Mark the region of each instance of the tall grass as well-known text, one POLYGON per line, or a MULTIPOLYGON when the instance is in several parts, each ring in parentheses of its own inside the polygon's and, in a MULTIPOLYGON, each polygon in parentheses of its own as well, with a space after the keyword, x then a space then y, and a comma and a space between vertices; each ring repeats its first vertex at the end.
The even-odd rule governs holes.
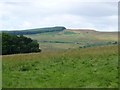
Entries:
POLYGON ((38 88, 36 87, 43 88, 77 88, 81 87, 88 88, 93 88, 97 87, 102 88, 114 88, 118 87, 118 50, 117 46, 106 46, 104 47, 96 47, 92 48, 76 49, 72 50, 55 52, 56 51, 37 53, 25 54, 9 55, 3 56, 3 87, 6 88, 11 88, 9 87, 16 88, 38 88))

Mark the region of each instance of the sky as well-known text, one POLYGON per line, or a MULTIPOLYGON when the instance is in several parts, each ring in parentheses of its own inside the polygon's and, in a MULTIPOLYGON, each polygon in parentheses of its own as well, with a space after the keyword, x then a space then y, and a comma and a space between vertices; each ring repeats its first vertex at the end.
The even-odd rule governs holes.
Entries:
POLYGON ((53 26, 63 26, 69 29, 93 29, 99 31, 117 31, 118 29, 118 0, 75 0, 0 0, 0 30, 22 30, 32 28, 55 27, 53 26))

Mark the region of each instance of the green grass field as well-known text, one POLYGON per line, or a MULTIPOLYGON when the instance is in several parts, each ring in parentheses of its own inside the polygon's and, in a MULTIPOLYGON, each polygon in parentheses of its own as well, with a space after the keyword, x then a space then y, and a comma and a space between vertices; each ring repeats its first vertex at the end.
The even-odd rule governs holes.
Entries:
POLYGON ((117 40, 118 36, 117 32, 99 32, 91 30, 63 30, 65 31, 55 32, 48 32, 39 34, 25 35, 25 36, 29 37, 38 41, 41 49, 42 49, 42 52, 38 53, 21 54, 9 55, 3 55, 2 60, 3 58, 3 88, 117 88, 118 86, 118 49, 117 44, 118 44, 117 40))
POLYGON ((118 49, 116 45, 112 45, 114 46, 107 46, 84 48, 75 49, 59 51, 49 51, 38 53, 24 54, 10 55, 6 55, 2 57, 3 59, 3 88, 82 88, 80 87, 89 88, 117 88, 118 86, 118 49))

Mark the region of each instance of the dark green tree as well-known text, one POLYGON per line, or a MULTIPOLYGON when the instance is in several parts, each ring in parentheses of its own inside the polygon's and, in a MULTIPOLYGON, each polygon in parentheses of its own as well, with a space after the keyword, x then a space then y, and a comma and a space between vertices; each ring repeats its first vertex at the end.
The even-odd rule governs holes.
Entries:
POLYGON ((4 33, 2 35, 2 53, 3 55, 8 54, 24 53, 38 52, 42 51, 39 49, 39 45, 37 41, 33 40, 30 38, 28 38, 22 35, 18 36, 16 35, 12 35, 4 33))

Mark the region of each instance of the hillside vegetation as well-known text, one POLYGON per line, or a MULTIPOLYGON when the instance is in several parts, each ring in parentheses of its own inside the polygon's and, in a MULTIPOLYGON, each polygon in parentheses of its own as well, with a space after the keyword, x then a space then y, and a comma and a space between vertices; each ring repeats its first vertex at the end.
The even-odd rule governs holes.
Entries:
POLYGON ((72 50, 57 52, 47 52, 28 54, 8 55, 3 56, 3 87, 6 88, 77 88, 81 87, 86 88, 96 88, 100 87, 105 88, 117 88, 118 86, 118 50, 117 46, 105 46, 103 47, 99 47, 80 49, 72 50))
POLYGON ((53 50, 56 51, 72 49, 79 48, 83 48, 97 46, 101 46, 110 45, 117 44, 118 42, 118 33, 116 32, 100 32, 92 30, 80 30, 68 29, 63 30, 65 31, 55 32, 50 32, 39 34, 26 35, 26 36, 36 40, 39 42, 40 46, 40 49, 41 47, 43 51, 53 50))
POLYGON ((39 45, 37 41, 33 40, 30 38, 28 38, 22 35, 18 36, 17 35, 13 35, 5 33, 2 33, 2 53, 3 55, 10 54, 25 53, 38 52, 42 51, 39 49, 39 45))
POLYGON ((16 35, 20 35, 33 34, 43 33, 50 32, 57 32, 62 31, 67 28, 63 27, 59 27, 61 26, 57 27, 53 27, 43 28, 38 28, 25 30, 20 30, 8 31, 4 31, 2 32, 12 34, 16 35))
MULTIPOLYGON (((72 29, 67 29, 63 28, 59 30, 52 30, 48 31, 46 30, 41 33, 41 29, 40 32, 30 34, 32 30, 30 30, 17 32, 9 32, 7 33, 16 34, 24 34, 25 37, 30 38, 33 40, 37 40, 39 44, 39 48, 41 48, 43 52, 24 54, 3 55, 2 60, 3 58, 3 88, 118 88, 118 55, 118 43, 118 33, 116 32, 99 32, 94 30, 72 29), (28 34, 25 32, 29 31, 29 33, 28 34)), ((36 29, 32 31, 35 32, 36 29)), ((25 49, 28 47, 24 48, 25 49)))
POLYGON ((61 26, 61 27, 59 26, 57 27, 40 28, 31 29, 16 31, 3 31, 3 32, 15 35, 23 35, 29 38, 31 38, 38 41, 39 42, 39 46, 42 50, 43 51, 49 51, 53 50, 56 51, 72 49, 79 48, 83 48, 97 46, 102 46, 109 45, 118 44, 118 33, 116 32, 99 32, 94 30, 84 29, 66 29, 66 28, 61 26))

